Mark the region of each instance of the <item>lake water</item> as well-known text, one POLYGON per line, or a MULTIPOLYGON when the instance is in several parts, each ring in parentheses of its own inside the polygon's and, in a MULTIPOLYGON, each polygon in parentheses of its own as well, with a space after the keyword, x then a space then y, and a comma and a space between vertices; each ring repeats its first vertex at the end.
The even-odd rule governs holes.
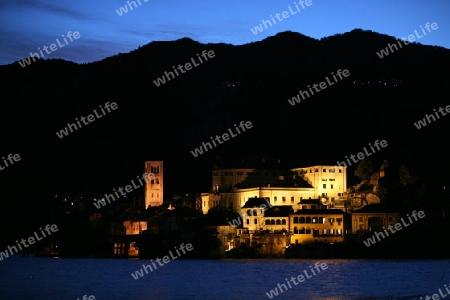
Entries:
POLYGON ((148 264, 149 260, 127 259, 71 259, 49 258, 25 258, 15 255, 0 262, 0 299, 28 300, 53 299, 82 299, 83 295, 93 295, 97 299, 121 299, 125 300, 164 299, 200 299, 204 300, 219 299, 270 299, 267 294, 279 284, 286 284, 285 278, 296 277, 306 270, 310 277, 299 283, 295 278, 296 285, 291 281, 278 296, 270 295, 275 299, 418 299, 438 293, 438 288, 446 295, 444 284, 450 285, 450 260, 321 260, 326 263, 327 269, 313 275, 309 267, 315 264, 317 260, 300 259, 278 260, 173 260, 136 280, 130 275, 140 269, 143 263, 148 264))

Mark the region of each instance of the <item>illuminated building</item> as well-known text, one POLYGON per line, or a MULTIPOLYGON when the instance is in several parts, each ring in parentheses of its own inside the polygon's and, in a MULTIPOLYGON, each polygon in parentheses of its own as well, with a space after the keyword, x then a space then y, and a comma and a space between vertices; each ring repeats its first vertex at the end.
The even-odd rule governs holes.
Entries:
POLYGON ((153 179, 150 178, 146 180, 145 189, 145 208, 148 208, 150 206, 159 206, 163 204, 163 161, 145 161, 145 173, 148 174, 153 173, 154 175, 153 179))
POLYGON ((291 230, 290 239, 291 244, 298 244, 312 242, 316 241, 330 243, 339 242, 343 242, 344 238, 344 212, 340 209, 302 209, 290 215, 290 226, 291 230))
POLYGON ((309 167, 286 170, 274 169, 251 169, 247 168, 215 169, 212 170, 212 190, 208 193, 202 193, 200 196, 202 211, 205 214, 212 208, 218 205, 230 208, 237 212, 243 207, 248 199, 256 197, 266 199, 271 205, 282 206, 292 206, 295 212, 303 206, 299 203, 304 200, 320 199, 323 205, 329 208, 343 208, 345 198, 344 194, 347 189, 346 166, 333 166, 319 165, 309 167))

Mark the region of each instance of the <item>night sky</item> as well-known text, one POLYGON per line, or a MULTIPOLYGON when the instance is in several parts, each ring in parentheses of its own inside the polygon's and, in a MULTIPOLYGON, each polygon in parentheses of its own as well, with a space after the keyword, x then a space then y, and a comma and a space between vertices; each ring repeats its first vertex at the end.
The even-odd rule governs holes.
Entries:
POLYGON ((128 4, 125 0, 74 1, 62 0, 57 2, 48 0, 15 0, 0 3, 0 65, 6 65, 29 56, 33 52, 55 43, 58 37, 63 45, 62 35, 67 36, 68 31, 79 32, 80 36, 62 47, 44 54, 44 58, 60 58, 79 63, 93 62, 121 53, 126 53, 154 41, 168 41, 188 37, 203 43, 223 43, 239 45, 261 40, 276 33, 290 30, 318 39, 340 33, 348 32, 355 28, 370 30, 399 38, 412 34, 427 22, 436 22, 440 28, 421 38, 418 42, 427 45, 434 45, 450 48, 449 20, 450 2, 442 0, 429 2, 400 0, 360 1, 355 0, 341 1, 321 1, 311 0, 312 5, 303 7, 296 1, 180 1, 142 0, 120 16, 116 11, 128 4), (251 29, 278 13, 289 10, 289 5, 295 13, 297 5, 301 10, 257 34, 252 33, 251 29))

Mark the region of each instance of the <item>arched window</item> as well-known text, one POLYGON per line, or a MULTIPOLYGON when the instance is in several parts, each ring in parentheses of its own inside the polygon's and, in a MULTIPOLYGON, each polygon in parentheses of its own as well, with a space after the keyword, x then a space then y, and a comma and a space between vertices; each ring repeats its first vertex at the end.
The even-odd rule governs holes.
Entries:
POLYGON ((270 225, 270 220, 265 220, 265 225, 270 225))
POLYGON ((284 218, 282 221, 282 225, 286 225, 286 220, 284 218))
POLYGON ((250 209, 246 211, 248 212, 247 213, 246 212, 247 216, 252 216, 252 213, 250 209))
POLYGON ((257 216, 257 211, 255 208, 253 211, 253 216, 257 216))
POLYGON ((277 219, 276 221, 276 225, 281 225, 281 223, 280 219, 277 219))
POLYGON ((294 225, 295 224, 299 223, 298 217, 294 217, 293 220, 294 225))
POLYGON ((311 217, 306 217, 306 223, 311 223, 311 217))
POLYGON ((271 221, 271 225, 275 225, 275 220, 273 218, 271 221))
POLYGON ((299 223, 305 223, 305 217, 300 217, 299 219, 299 223))

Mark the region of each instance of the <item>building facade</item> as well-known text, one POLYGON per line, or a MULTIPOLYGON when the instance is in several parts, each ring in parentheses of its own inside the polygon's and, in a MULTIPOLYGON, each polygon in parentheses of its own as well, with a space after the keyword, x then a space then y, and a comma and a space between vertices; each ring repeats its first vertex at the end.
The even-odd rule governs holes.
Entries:
POLYGON ((316 241, 328 243, 343 242, 345 229, 344 220, 344 212, 340 209, 302 209, 290 215, 290 226, 291 230, 290 239, 291 244, 298 244, 314 242, 316 241))
POLYGON ((360 231, 382 231, 390 225, 394 226, 400 219, 400 213, 396 212, 395 213, 395 209, 388 209, 384 207, 380 204, 369 204, 360 209, 356 210, 352 213, 352 229, 353 233, 360 231))
POLYGON ((337 200, 342 200, 347 190, 347 181, 346 168, 348 167, 342 166, 315 165, 310 167, 291 169, 294 171, 298 172, 299 175, 315 188, 317 196, 331 205, 337 200))
POLYGON ((159 206, 163 204, 164 200, 164 195, 163 190, 164 186, 163 181, 164 177, 163 176, 163 161, 145 161, 145 173, 148 174, 153 173, 153 177, 146 180, 145 187, 145 208, 148 208, 150 206, 159 206))
POLYGON ((321 165, 309 167, 285 170, 251 169, 246 168, 238 169, 212 169, 212 190, 208 193, 203 193, 198 197, 201 202, 202 212, 205 214, 213 207, 221 205, 239 212, 249 198, 265 198, 270 204, 275 206, 282 205, 292 206, 294 210, 301 209, 300 201, 305 200, 320 199, 327 208, 344 208, 343 203, 347 187, 346 166, 332 166, 321 165))

